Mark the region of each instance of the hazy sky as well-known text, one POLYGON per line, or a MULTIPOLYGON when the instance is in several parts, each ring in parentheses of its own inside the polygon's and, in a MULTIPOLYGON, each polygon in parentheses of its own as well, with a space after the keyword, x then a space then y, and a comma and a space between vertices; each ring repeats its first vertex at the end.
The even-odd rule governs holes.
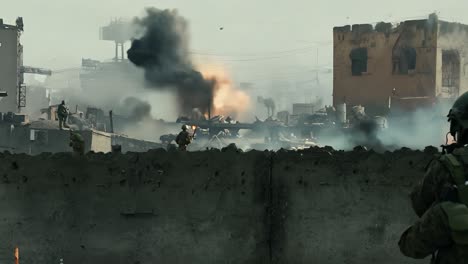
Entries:
POLYGON ((113 43, 99 40, 99 27, 108 24, 111 18, 116 17, 130 18, 143 14, 144 7, 152 6, 160 8, 178 9, 180 14, 188 19, 190 23, 193 50, 203 53, 222 55, 209 58, 197 56, 198 61, 204 62, 209 59, 229 69, 238 81, 270 82, 272 77, 279 81, 306 80, 316 64, 316 44, 319 52, 319 65, 332 66, 332 26, 356 23, 372 23, 384 20, 394 22, 406 19, 421 18, 436 10, 442 19, 467 23, 468 0, 398 0, 386 1, 364 0, 208 0, 162 0, 158 1, 138 0, 3 0, 0 16, 7 23, 14 23, 16 16, 22 16, 25 24, 25 31, 22 38, 25 64, 56 69, 79 66, 82 58, 109 59, 113 57, 113 43))

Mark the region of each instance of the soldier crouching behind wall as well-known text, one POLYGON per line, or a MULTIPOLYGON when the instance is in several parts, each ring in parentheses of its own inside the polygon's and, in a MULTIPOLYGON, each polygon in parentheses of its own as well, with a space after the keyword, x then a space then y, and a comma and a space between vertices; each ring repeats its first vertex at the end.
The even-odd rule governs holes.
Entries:
POLYGON ((74 130, 70 130, 70 141, 69 146, 72 147, 73 151, 74 154, 79 155, 84 155, 85 150, 85 146, 83 137, 78 133, 73 131, 74 130))

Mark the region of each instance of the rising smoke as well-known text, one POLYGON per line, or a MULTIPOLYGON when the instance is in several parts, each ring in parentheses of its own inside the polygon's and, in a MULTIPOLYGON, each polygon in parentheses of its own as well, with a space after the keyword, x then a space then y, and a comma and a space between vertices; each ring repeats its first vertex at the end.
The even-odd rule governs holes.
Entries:
POLYGON ((206 113, 212 105, 216 83, 215 79, 206 79, 194 66, 190 58, 189 43, 189 38, 187 21, 174 10, 161 10, 154 8, 147 8, 145 18, 136 18, 135 23, 142 29, 142 36, 132 41, 132 46, 127 52, 129 60, 139 67, 145 68, 145 77, 151 87, 155 89, 164 90, 170 90, 174 92, 178 98, 179 109, 181 113, 188 114, 193 108, 197 108, 206 113))
POLYGON ((402 147, 407 147, 415 149, 423 149, 424 147, 432 145, 438 147, 441 145, 446 143, 446 134, 449 129, 449 124, 446 117, 451 107, 451 102, 443 102, 445 103, 440 103, 436 106, 428 108, 422 108, 411 113, 396 113, 388 117, 389 128, 378 135, 384 144, 387 145, 402 147))
POLYGON ((446 116, 451 106, 451 101, 444 103, 440 103, 436 106, 424 108, 412 111, 393 111, 387 117, 387 128, 383 129, 368 120, 345 132, 339 129, 327 129, 321 132, 318 136, 320 145, 329 145, 336 149, 349 150, 357 146, 364 146, 368 148, 377 151, 395 150, 404 147, 421 150, 428 146, 433 146, 438 147, 446 143, 446 134, 449 128, 446 116))
POLYGON ((147 102, 135 97, 126 97, 122 102, 119 108, 119 111, 126 114, 129 118, 137 122, 147 119, 151 117, 151 105, 147 102))

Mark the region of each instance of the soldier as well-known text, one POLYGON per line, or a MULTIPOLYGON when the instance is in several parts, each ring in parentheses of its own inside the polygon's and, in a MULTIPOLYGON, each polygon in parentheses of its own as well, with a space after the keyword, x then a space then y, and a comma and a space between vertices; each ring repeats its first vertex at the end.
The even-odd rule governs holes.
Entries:
POLYGON ((405 231, 400 238, 399 245, 401 252, 406 256, 417 259, 422 259, 432 255, 431 263, 436 264, 468 264, 468 206, 459 202, 452 202, 448 201, 436 204, 432 207, 412 226, 405 231))
POLYGON ((84 152, 85 146, 83 137, 78 133, 73 131, 74 130, 70 130, 70 141, 69 146, 72 147, 74 153, 80 155, 84 155, 84 152))
POLYGON ((68 114, 68 109, 67 109, 64 101, 63 100, 59 106, 58 105, 57 113, 59 121, 59 126, 60 130, 63 130, 62 126, 63 127, 69 128, 68 127, 67 123, 66 125, 68 114))
POLYGON ((448 120, 450 124, 450 134, 456 139, 456 143, 443 147, 443 154, 434 159, 429 165, 422 183, 414 189, 411 195, 412 205, 417 215, 422 218, 403 233, 399 242, 401 252, 408 257, 417 258, 424 258, 432 254, 432 263, 441 264, 450 263, 468 263, 468 146, 468 93, 464 93, 455 102, 448 115, 448 120))
POLYGON ((450 169, 453 162, 457 161, 464 165, 463 158, 468 152, 468 148, 464 146, 468 144, 468 93, 464 93, 455 102, 447 117, 450 124, 450 129, 449 134, 457 141, 450 145, 443 146, 443 155, 438 155, 428 166, 423 181, 412 191, 411 196, 412 205, 417 215, 421 217, 424 213, 427 210, 434 204, 441 201, 446 190, 452 188, 454 183, 453 176, 454 172, 450 169))
POLYGON ((182 130, 177 136, 175 140, 179 147, 179 150, 184 151, 186 151, 188 145, 191 143, 192 139, 192 138, 187 130, 187 126, 185 125, 183 125, 181 129, 183 129, 182 130))

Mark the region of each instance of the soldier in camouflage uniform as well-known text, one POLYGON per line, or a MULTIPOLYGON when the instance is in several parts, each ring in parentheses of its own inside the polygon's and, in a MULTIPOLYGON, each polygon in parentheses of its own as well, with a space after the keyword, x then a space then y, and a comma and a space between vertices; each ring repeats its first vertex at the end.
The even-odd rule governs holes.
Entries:
POLYGON ((187 130, 187 126, 185 125, 182 126, 182 131, 178 134, 175 140, 179 147, 179 150, 184 151, 188 150, 187 149, 187 146, 191 143, 192 139, 192 138, 187 130))
POLYGON ((62 127, 68 128, 67 121, 68 113, 69 115, 68 110, 65 104, 65 101, 62 101, 60 105, 58 106, 57 113, 59 121, 59 129, 61 130, 64 128, 62 127))
POLYGON ((403 233, 399 242, 401 252, 406 256, 419 259, 432 255, 432 263, 441 264, 468 264, 468 146, 468 92, 457 99, 449 113, 450 134, 456 139, 456 143, 444 147, 444 152, 430 163, 422 183, 413 190, 411 197, 413 208, 420 219, 403 233))
POLYGON ((70 131, 70 141, 69 146, 72 147, 74 153, 80 155, 84 155, 85 147, 85 145, 83 137, 78 133, 71 130, 70 131))

